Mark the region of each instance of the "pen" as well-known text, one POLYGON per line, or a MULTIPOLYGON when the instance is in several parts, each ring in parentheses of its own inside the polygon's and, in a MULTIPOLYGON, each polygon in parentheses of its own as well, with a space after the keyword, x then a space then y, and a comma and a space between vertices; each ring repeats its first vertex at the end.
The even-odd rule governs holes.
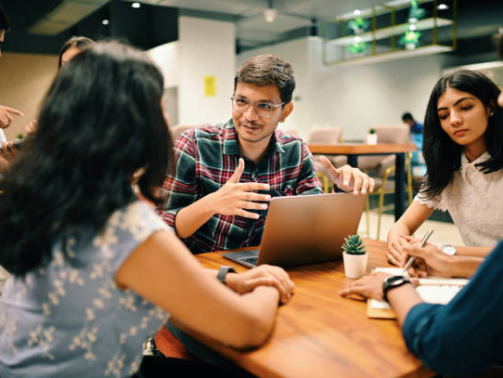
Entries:
MULTIPOLYGON (((433 229, 430 229, 423 237, 419 246, 419 248, 425 247, 424 246, 430 237, 433 232, 433 229)), ((410 257, 403 269, 401 275, 403 276, 414 262, 416 258, 417 257, 414 256, 410 257)))

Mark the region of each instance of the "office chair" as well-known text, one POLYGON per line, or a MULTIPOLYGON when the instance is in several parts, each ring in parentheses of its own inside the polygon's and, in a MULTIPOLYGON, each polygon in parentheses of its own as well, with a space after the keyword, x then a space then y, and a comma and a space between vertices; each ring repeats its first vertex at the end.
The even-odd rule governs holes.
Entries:
POLYGON ((320 180, 322 184, 323 190, 326 193, 330 193, 332 190, 332 185, 330 185, 330 180, 325 173, 317 171, 317 176, 320 180))
MULTIPOLYGON (((323 128, 315 127, 309 131, 308 144, 339 144, 342 140, 342 128, 338 127, 325 127, 323 128)), ((325 192, 329 194, 332 190, 332 186, 327 172, 324 166, 319 159, 319 155, 313 155, 313 163, 317 171, 317 174, 321 181, 325 192)), ((327 157, 337 169, 347 163, 347 156, 327 156, 327 157)))

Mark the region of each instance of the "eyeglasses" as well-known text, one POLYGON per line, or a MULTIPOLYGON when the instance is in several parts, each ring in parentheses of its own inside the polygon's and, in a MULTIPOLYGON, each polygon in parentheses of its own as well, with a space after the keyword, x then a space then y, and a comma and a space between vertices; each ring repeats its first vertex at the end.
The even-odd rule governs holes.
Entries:
POLYGON ((249 109, 250 105, 253 104, 256 114, 262 117, 266 118, 270 117, 274 109, 281 106, 285 104, 285 101, 278 104, 274 104, 265 102, 255 102, 233 96, 231 99, 233 105, 233 109, 237 112, 243 114, 249 109))

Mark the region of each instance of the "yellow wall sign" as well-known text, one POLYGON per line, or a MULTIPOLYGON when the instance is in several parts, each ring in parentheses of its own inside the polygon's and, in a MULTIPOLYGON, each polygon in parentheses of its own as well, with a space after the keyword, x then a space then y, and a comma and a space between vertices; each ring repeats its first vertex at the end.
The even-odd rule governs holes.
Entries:
POLYGON ((216 76, 204 76, 204 93, 205 97, 215 97, 216 95, 216 76))

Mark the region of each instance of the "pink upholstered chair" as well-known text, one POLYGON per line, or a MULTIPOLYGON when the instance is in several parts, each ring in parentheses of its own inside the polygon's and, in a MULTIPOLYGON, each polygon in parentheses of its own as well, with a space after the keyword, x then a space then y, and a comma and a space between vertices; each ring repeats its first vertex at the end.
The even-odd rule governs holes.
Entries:
POLYGON ((190 129, 202 127, 210 126, 210 123, 204 123, 200 124, 180 124, 175 126, 171 128, 170 129, 173 140, 174 140, 183 132, 190 129))
MULTIPOLYGON (((325 128, 314 128, 310 131, 308 139, 308 144, 339 144, 342 140, 342 128, 338 127, 327 127, 325 128)), ((331 183, 325 168, 319 159, 319 155, 314 155, 313 157, 314 165, 317 171, 319 177, 323 185, 325 192, 329 192, 333 189, 331 183)), ((327 157, 337 169, 338 168, 347 163, 347 157, 343 156, 327 156, 327 157)))

